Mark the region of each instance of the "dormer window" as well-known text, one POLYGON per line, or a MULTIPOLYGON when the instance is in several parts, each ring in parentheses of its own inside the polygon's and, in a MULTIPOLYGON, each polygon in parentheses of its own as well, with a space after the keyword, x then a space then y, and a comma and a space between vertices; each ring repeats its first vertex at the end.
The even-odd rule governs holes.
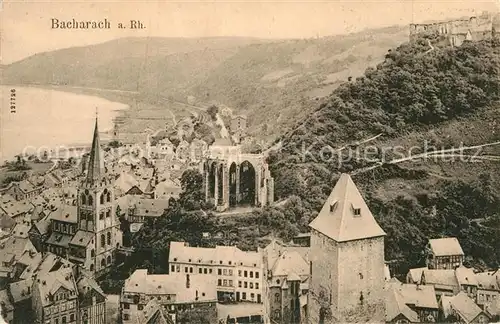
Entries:
POLYGON ((353 204, 352 207, 353 212, 354 216, 361 216, 361 210, 359 206, 353 204))
POLYGON ((337 201, 336 200, 330 203, 330 212, 334 212, 335 209, 337 204, 337 201))

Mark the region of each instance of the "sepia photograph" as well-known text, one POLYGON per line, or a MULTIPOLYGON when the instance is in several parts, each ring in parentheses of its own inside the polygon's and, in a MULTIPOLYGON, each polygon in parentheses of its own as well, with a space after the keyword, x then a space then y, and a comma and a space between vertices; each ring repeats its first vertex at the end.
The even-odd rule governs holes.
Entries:
POLYGON ((500 323, 500 0, 244 0, 180 1, 159 0, 0 0, 0 324, 193 324, 500 323))

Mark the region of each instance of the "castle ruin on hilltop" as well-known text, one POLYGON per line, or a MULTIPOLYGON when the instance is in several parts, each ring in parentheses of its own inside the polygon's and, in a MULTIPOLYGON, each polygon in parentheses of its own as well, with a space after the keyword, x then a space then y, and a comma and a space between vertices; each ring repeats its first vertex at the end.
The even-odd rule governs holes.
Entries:
POLYGON ((446 40, 446 45, 455 46, 460 46, 465 40, 472 41, 486 40, 495 38, 500 39, 500 14, 493 15, 488 12, 484 12, 479 16, 475 16, 465 19, 459 19, 442 22, 423 24, 410 24, 410 35, 409 33, 410 42, 421 36, 430 35, 444 36, 446 40))

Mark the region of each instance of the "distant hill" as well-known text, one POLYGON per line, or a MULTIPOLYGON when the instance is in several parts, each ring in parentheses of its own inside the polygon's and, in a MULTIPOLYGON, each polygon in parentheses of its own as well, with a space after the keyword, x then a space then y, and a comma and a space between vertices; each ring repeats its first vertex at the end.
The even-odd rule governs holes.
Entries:
POLYGON ((327 197, 341 172, 349 172, 362 191, 370 208, 386 233, 386 260, 397 260, 399 274, 405 274, 409 267, 423 266, 425 258, 422 252, 429 238, 453 236, 458 238, 468 258, 468 264, 481 268, 494 268, 500 266, 500 244, 496 238, 500 233, 500 145, 463 150, 464 158, 450 154, 396 163, 399 159, 437 150, 458 148, 500 142, 500 124, 498 117, 500 110, 500 41, 465 42, 461 47, 437 48, 430 52, 426 39, 419 39, 415 43, 398 46, 390 51, 376 69, 369 68, 363 77, 337 88, 330 97, 302 122, 281 137, 282 149, 270 157, 271 172, 275 178, 275 195, 280 199, 299 195, 311 218, 315 216, 327 197))
MULTIPOLYGON (((71 48, 38 54, 17 62, 2 67, 3 78, 2 83, 13 84, 30 84, 96 88, 139 92, 137 96, 112 94, 90 90, 84 91, 137 106, 137 102, 160 109, 169 108, 160 98, 168 98, 185 103, 187 96, 194 96, 201 107, 208 102, 215 102, 230 107, 234 112, 248 114, 250 130, 261 138, 272 139, 312 111, 316 105, 316 101, 326 96, 341 83, 361 75, 368 66, 374 66, 382 60, 387 50, 407 40, 409 30, 405 27, 390 27, 352 34, 314 39, 286 40, 267 40, 247 38, 212 38, 190 39, 164 38, 126 38, 91 46, 71 48)), ((77 91, 68 87, 67 91, 77 91)))

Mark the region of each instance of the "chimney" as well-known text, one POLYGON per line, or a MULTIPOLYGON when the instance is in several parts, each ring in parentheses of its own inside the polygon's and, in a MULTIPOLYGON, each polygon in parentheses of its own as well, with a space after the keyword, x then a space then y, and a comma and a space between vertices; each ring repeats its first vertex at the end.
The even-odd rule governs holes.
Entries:
POLYGON ((189 274, 186 274, 186 288, 190 288, 190 279, 189 274))

